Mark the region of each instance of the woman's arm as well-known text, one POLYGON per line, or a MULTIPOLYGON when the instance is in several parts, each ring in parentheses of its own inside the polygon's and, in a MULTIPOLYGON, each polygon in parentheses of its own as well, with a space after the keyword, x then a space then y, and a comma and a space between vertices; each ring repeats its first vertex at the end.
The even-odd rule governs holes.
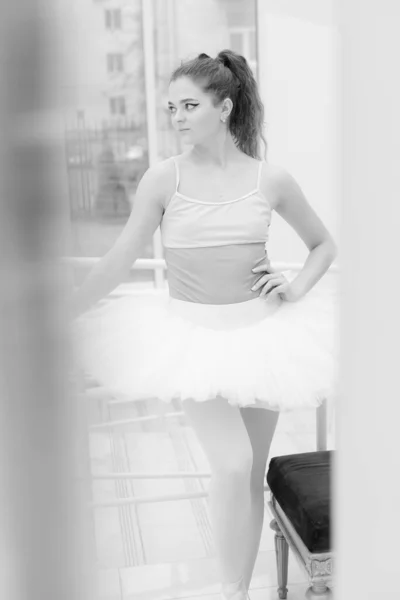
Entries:
POLYGON ((112 247, 107 253, 93 268, 73 297, 72 306, 72 313, 74 317, 78 316, 115 289, 128 274, 131 267, 155 232, 161 221, 170 177, 170 167, 168 161, 164 161, 146 171, 139 183, 130 216, 122 232, 112 247))
MULTIPOLYGON (((301 298, 316 284, 329 268, 336 256, 337 252, 336 245, 331 235, 321 220, 310 205, 300 187, 293 177, 282 168, 272 167, 274 173, 270 173, 269 190, 274 195, 274 207, 277 213, 293 228, 309 249, 309 254, 303 267, 290 284, 291 292, 295 297, 301 298)), ((269 280, 268 275, 266 279, 262 277, 257 284, 258 288, 269 280)), ((255 273, 266 269, 261 266, 254 268, 255 273)))

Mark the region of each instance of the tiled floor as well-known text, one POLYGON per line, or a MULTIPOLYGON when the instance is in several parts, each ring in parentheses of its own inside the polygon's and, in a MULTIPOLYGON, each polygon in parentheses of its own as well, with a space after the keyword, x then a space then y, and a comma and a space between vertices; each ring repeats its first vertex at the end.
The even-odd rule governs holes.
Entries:
MULTIPOLYGON (((218 580, 215 570, 214 561, 210 559, 204 559, 200 561, 186 562, 113 570, 101 571, 101 580, 102 598, 113 600, 118 598, 148 600, 163 600, 191 598, 218 598, 218 580)), ((274 552, 260 552, 255 571, 250 594, 251 600, 259 598, 276 598, 277 583, 274 552)), ((304 574, 296 562, 291 561, 289 570, 290 592, 290 597, 296 599, 296 594, 303 594, 307 587, 304 574)))
MULTIPOLYGON (((189 598, 193 600, 220 600, 207 499, 154 502, 95 508, 96 537, 101 600, 168 600, 189 598)), ((110 430, 91 430, 90 437, 91 464, 93 474, 116 472, 146 472, 209 471, 207 461, 192 430, 181 417, 163 421, 117 426, 110 430)), ((121 480, 95 480, 93 486, 93 498, 95 502, 111 502, 116 499, 151 495, 206 491, 209 479, 127 479, 121 480)), ((271 456, 315 450, 315 411, 281 414, 271 449, 271 456)), ((251 600, 272 600, 277 598, 277 581, 273 533, 269 527, 270 517, 267 506, 260 550, 254 573, 250 596, 251 600)), ((147 405, 104 409, 104 404, 97 400, 88 400, 90 424, 107 420, 131 418, 155 411, 147 405)), ((302 600, 307 587, 305 573, 290 554, 289 563, 289 580, 290 600, 302 600)), ((333 427, 328 438, 328 447, 333 448, 333 427)))

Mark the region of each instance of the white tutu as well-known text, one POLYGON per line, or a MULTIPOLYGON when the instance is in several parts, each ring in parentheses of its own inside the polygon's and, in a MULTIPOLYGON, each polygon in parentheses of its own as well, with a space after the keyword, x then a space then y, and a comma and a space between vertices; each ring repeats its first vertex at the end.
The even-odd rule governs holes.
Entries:
POLYGON ((193 399, 201 403, 222 396, 233 406, 253 406, 282 411, 317 406, 324 400, 330 400, 334 397, 336 372, 336 324, 334 295, 329 292, 318 292, 314 289, 300 301, 292 303, 278 299, 256 299, 235 304, 223 305, 200 304, 171 299, 166 295, 131 296, 111 301, 105 306, 91 310, 76 322, 76 349, 78 361, 86 372, 109 390, 115 397, 136 400, 155 398, 165 401, 193 399))

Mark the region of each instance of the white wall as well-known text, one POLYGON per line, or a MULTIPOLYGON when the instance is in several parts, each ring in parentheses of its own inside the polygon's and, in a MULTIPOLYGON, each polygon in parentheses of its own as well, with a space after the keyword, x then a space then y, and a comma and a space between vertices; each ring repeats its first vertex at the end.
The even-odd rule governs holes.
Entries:
POLYGON ((399 223, 400 155, 400 90, 398 58, 400 54, 399 19, 399 5, 397 0, 382 0, 378 3, 370 3, 359 0, 339 0, 337 4, 341 35, 341 74, 342 102, 341 147, 342 211, 345 216, 341 221, 342 270, 341 389, 337 413, 338 451, 335 488, 337 568, 338 576, 336 597, 341 600, 399 598, 400 480, 400 458, 399 349, 400 327, 398 270, 400 251, 399 223))
MULTIPOLYGON (((267 158, 269 162, 282 165, 296 178, 313 207, 336 239, 339 197, 336 167, 337 96, 336 81, 336 43, 337 35, 333 23, 331 0, 298 1, 280 0, 268 1, 258 0, 258 43, 260 92, 266 109, 266 134, 269 147, 267 158)), ((293 231, 278 215, 274 214, 270 240, 270 256, 272 260, 302 262, 309 251, 293 231)))

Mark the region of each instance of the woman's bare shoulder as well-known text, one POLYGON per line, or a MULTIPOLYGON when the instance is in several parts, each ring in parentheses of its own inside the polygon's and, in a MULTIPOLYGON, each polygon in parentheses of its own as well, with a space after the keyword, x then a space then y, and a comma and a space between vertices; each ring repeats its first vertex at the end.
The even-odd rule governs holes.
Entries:
POLYGON ((291 177, 290 173, 282 166, 274 163, 266 162, 268 161, 263 161, 263 179, 272 183, 279 184, 289 180, 291 177))
POLYGON ((156 163, 147 169, 146 174, 148 179, 154 180, 159 183, 164 180, 167 181, 172 178, 175 174, 175 170, 174 157, 170 157, 156 163))
POLYGON ((283 166, 276 164, 263 161, 263 166, 260 184, 261 191, 269 198, 272 208, 275 209, 279 202, 280 198, 287 188, 293 184, 294 180, 290 174, 283 166))
POLYGON ((176 177, 176 170, 173 156, 156 163, 147 169, 143 175, 140 182, 141 187, 144 188, 149 192, 154 191, 154 194, 163 200, 169 196, 173 191, 175 187, 176 177))

